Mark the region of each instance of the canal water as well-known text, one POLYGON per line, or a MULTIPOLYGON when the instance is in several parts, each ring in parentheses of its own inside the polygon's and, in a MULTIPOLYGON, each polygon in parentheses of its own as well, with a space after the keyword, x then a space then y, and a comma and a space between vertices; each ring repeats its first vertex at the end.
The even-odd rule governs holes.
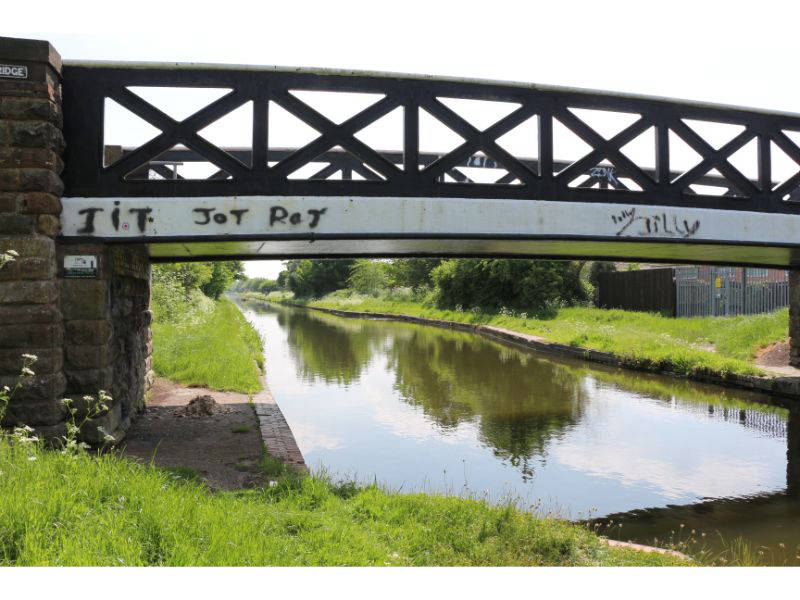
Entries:
POLYGON ((609 537, 649 544, 682 541, 719 552, 741 536, 772 562, 798 564, 800 537, 799 456, 787 462, 787 443, 798 449, 798 415, 768 403, 766 396, 553 357, 471 333, 399 322, 343 318, 309 310, 246 301, 240 307, 264 339, 268 383, 311 470, 325 470, 335 478, 374 482, 401 492, 437 492, 485 498, 494 503, 511 500, 529 510, 576 520, 589 520, 609 537))

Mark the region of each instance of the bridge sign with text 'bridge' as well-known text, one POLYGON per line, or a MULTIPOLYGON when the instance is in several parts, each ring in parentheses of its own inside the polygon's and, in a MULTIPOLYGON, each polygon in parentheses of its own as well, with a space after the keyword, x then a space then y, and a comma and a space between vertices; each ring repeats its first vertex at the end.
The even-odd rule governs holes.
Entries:
POLYGON ((0 65, 0 77, 7 78, 11 78, 26 79, 28 76, 28 70, 27 66, 19 65, 0 65))

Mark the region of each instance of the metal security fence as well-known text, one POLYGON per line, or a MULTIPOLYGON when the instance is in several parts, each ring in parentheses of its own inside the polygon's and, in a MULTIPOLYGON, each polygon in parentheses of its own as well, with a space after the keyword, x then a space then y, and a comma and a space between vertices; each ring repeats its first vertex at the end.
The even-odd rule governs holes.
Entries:
POLYGON ((788 271, 772 269, 697 266, 693 267, 675 267, 675 276, 676 317, 705 316, 729 316, 770 312, 789 305, 789 292, 788 271))
POLYGON ((789 305, 789 274, 788 270, 760 268, 719 267, 701 265, 602 273, 598 276, 598 290, 597 305, 603 308, 614 308, 633 311, 656 312, 666 316, 686 317, 705 316, 729 316, 766 313, 789 305))
POLYGON ((782 409, 760 410, 752 408, 742 409, 711 404, 673 399, 672 405, 683 412, 687 412, 710 419, 739 424, 743 427, 756 430, 770 437, 786 439, 788 432, 788 422, 789 416, 788 411, 782 409))

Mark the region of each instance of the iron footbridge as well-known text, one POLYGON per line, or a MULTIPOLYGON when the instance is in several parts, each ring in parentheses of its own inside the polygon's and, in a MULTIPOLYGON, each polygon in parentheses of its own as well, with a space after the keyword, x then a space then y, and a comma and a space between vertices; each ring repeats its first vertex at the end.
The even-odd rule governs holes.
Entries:
POLYGON ((153 260, 241 257, 352 256, 517 256, 796 266, 800 260, 800 115, 649 97, 525 84, 344 71, 242 66, 66 62, 63 69, 65 157, 62 237, 148 245, 153 260), (195 92, 216 92, 214 98, 179 115, 161 100, 169 95, 190 97, 195 92), (133 144, 113 139, 111 107, 137 121, 125 131, 143 139, 133 144), (284 142, 301 129, 309 135, 300 142, 284 142))

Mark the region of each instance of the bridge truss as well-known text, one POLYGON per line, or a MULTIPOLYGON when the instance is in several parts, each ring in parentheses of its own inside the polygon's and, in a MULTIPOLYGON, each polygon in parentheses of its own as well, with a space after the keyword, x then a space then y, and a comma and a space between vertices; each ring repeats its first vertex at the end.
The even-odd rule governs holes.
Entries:
POLYGON ((63 73, 66 150, 64 236, 151 243, 151 255, 162 258, 260 254, 274 256, 362 254, 379 255, 418 254, 580 256, 793 266, 800 228, 800 116, 663 99, 530 85, 337 71, 195 65, 65 63, 63 73), (134 90, 159 87, 228 89, 227 93, 183 119, 175 118, 134 90), (139 147, 109 147, 104 136, 104 107, 110 99, 159 131, 139 147), (253 107, 247 147, 223 147, 208 140, 202 130, 248 103, 253 107), (270 111, 278 107, 315 131, 312 141, 294 149, 274 145, 270 130, 270 111), (372 102, 340 121, 304 98, 306 92, 371 95, 372 102), (397 111, 401 112, 402 146, 388 151, 366 143, 360 133, 397 111), (446 151, 429 152, 420 143, 431 121, 459 138, 459 143, 446 151), (458 103, 466 100, 503 107, 503 115, 483 124, 465 116, 458 103), (531 126, 532 154, 512 150, 502 141, 523 126, 531 126), (586 150, 570 157, 559 156, 557 128, 579 140, 586 150), (211 173, 200 178, 187 177, 179 167, 199 161, 214 165, 211 173), (627 148, 645 140, 653 154, 649 165, 631 155, 627 148), (693 165, 678 169, 674 157, 679 144, 697 157, 693 165), (709 137, 702 125, 726 126, 731 133, 722 141, 709 137), (608 133, 599 127, 603 115, 619 117, 625 124, 608 133), (788 175, 778 178, 774 166, 778 156, 790 165, 788 175), (749 155, 749 170, 733 158, 749 155), (474 177, 475 168, 491 176, 474 177))

